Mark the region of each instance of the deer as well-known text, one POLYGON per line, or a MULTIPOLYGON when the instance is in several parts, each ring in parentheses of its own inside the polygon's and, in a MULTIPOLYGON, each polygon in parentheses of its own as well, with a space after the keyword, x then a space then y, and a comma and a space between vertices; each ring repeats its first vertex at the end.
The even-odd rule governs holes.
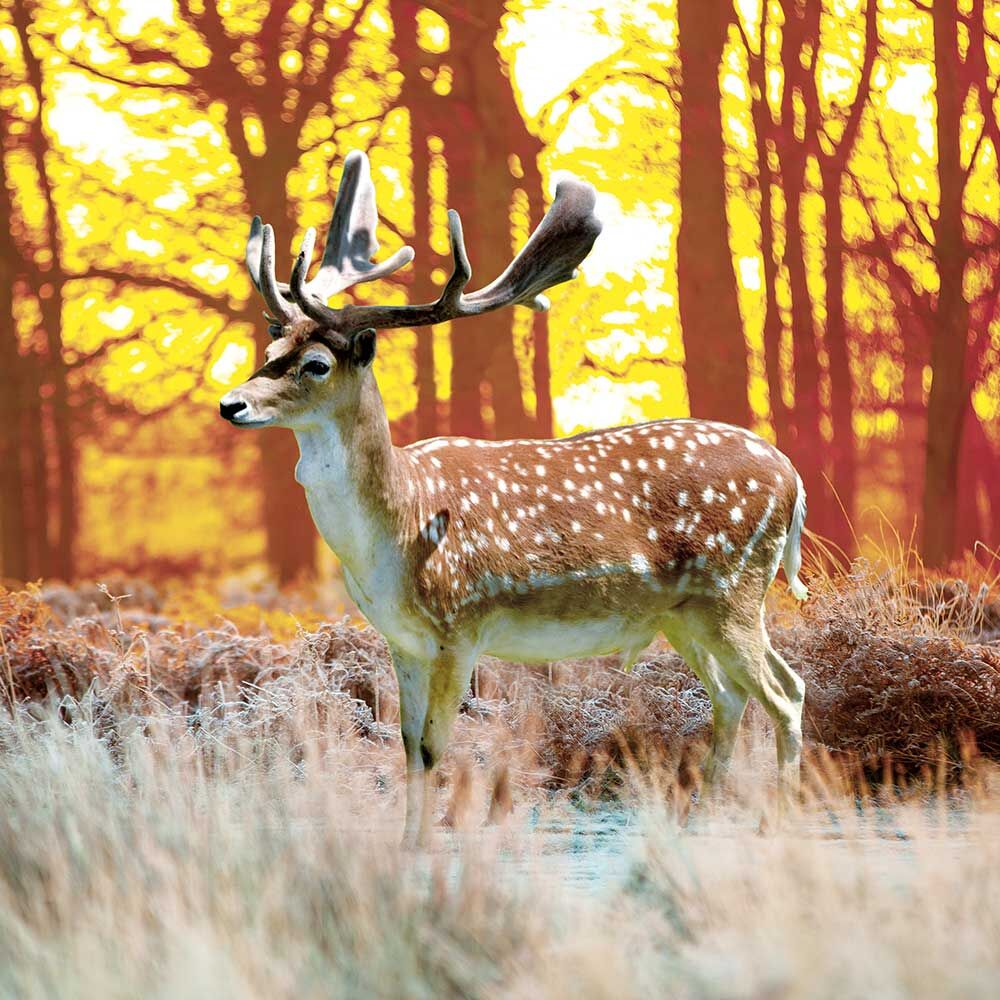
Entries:
POLYGON ((713 730, 700 793, 707 798, 725 779, 748 698, 756 698, 774 723, 780 801, 793 802, 798 792, 804 683, 771 644, 764 621, 764 598, 782 564, 791 590, 800 601, 808 595, 799 578, 806 501, 802 481, 788 458, 765 439, 741 427, 699 419, 664 419, 552 439, 488 440, 442 436, 396 447, 373 370, 377 331, 453 322, 514 305, 547 309, 546 290, 573 278, 601 231, 594 187, 572 176, 559 181, 549 211, 505 271, 486 286, 466 292, 472 274, 457 211, 447 214, 453 267, 437 301, 411 305, 329 304, 330 299, 355 285, 385 278, 414 259, 407 246, 377 264, 375 191, 366 154, 355 150, 346 157, 319 268, 309 279, 316 231, 307 229, 287 283, 276 280, 274 229, 254 217, 245 251, 250 278, 264 300, 271 339, 259 369, 220 400, 220 415, 238 428, 290 427, 301 452, 295 472, 320 535, 338 557, 346 589, 363 615, 386 640, 398 682, 400 727, 406 763, 405 843, 426 843, 433 825, 433 772, 439 766, 478 657, 487 654, 526 664, 618 652, 624 670, 662 633, 701 681, 711 701, 713 730))

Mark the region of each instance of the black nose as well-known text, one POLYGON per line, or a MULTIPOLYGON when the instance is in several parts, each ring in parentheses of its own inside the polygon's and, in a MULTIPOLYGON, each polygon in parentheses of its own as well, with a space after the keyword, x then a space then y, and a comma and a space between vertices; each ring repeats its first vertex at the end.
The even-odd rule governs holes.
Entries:
POLYGON ((246 409, 247 404, 243 401, 239 400, 227 403, 224 401, 220 402, 220 413, 222 417, 228 420, 232 420, 237 415, 241 412, 246 409))

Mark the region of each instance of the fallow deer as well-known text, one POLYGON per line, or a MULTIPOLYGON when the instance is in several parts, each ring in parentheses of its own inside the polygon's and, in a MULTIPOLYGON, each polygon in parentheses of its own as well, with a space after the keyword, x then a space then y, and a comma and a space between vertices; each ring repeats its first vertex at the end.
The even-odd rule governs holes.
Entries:
POLYGON ((409 246, 377 265, 375 193, 366 156, 356 150, 347 157, 319 270, 307 281, 315 235, 308 229, 287 284, 275 280, 273 230, 254 217, 246 252, 250 276, 266 302, 272 337, 262 368, 221 400, 221 415, 237 426, 292 428, 301 450, 296 472, 319 532, 340 559, 346 587, 362 612, 387 640, 399 682, 401 729, 407 764, 406 837, 425 837, 433 808, 426 781, 441 758, 477 657, 483 653, 525 662, 619 652, 626 668, 661 631, 699 677, 712 701, 714 733, 704 778, 709 784, 726 771, 748 696, 758 698, 775 724, 781 791, 793 796, 798 784, 804 683, 770 644, 763 618, 763 599, 782 562, 794 596, 807 596, 798 578, 805 500, 802 482, 788 459, 768 442, 743 428, 696 419, 673 419, 584 433, 566 439, 489 441, 447 436, 396 448, 372 368, 378 330, 453 321, 514 304, 546 308, 543 290, 570 279, 600 233, 593 187, 576 179, 561 180, 547 215, 504 273, 479 291, 465 293, 471 274, 457 212, 448 213, 454 269, 437 302, 403 306, 327 305, 329 298, 355 284, 385 277, 414 258, 409 246))

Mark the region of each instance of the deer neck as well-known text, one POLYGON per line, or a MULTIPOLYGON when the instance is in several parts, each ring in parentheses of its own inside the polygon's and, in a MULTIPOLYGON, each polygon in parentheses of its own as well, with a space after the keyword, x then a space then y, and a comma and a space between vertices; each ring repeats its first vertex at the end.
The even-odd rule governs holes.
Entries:
POLYGON ((395 487, 399 474, 384 407, 374 377, 369 374, 360 387, 357 407, 326 414, 314 423, 294 430, 301 453, 294 477, 305 489, 312 516, 322 537, 338 557, 350 582, 352 578, 364 589, 382 570, 399 516, 395 503, 398 491, 395 487))

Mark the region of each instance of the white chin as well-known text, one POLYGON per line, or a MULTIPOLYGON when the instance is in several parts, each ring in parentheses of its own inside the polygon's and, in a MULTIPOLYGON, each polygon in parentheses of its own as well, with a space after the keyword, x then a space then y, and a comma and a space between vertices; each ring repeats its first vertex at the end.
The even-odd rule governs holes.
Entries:
POLYGON ((238 418, 231 420, 234 426, 249 428, 257 428, 271 426, 274 422, 274 418, 247 417, 242 419, 238 418))

